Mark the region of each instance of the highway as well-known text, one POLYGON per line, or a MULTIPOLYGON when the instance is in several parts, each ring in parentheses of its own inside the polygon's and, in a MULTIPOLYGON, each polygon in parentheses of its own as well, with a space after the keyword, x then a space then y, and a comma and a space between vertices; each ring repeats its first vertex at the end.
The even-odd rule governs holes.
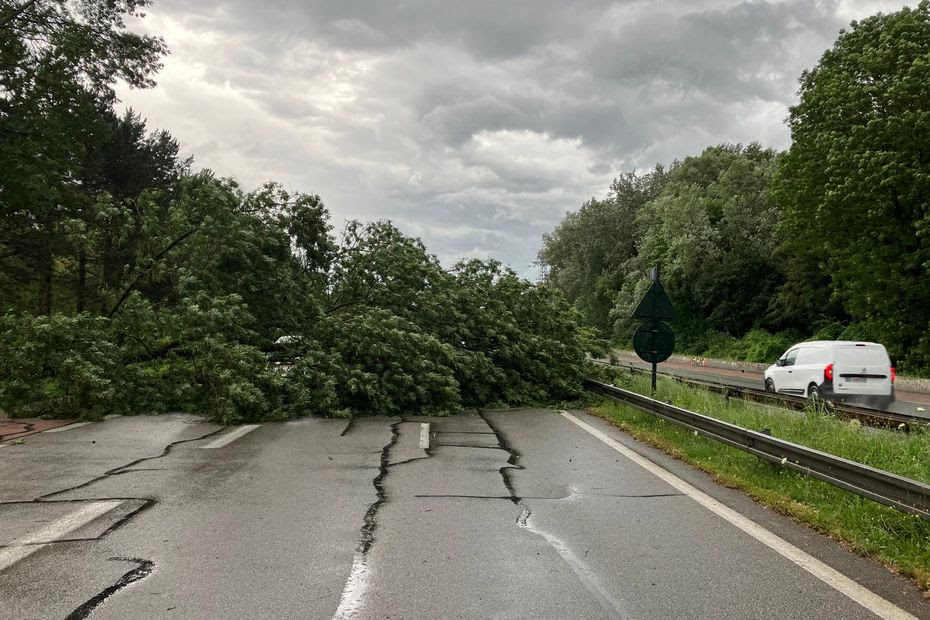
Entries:
POLYGON ((224 428, 187 415, 122 417, 30 435, 0 445, 0 619, 255 618, 928 618, 930 607, 911 582, 712 481, 709 477, 636 441, 601 420, 579 411, 510 410, 470 412, 447 418, 304 419, 286 423, 224 428))
MULTIPOLYGON (((726 369, 667 361, 658 365, 658 371, 664 374, 678 376, 683 378, 707 381, 738 387, 745 387, 759 389, 764 389, 763 377, 762 373, 748 370, 726 369)), ((897 412, 930 419, 930 394, 911 392, 897 391, 895 401, 888 407, 889 411, 897 412)), ((619 356, 620 365, 627 367, 632 366, 645 370, 651 370, 651 366, 639 359, 633 354, 624 353, 619 356)))

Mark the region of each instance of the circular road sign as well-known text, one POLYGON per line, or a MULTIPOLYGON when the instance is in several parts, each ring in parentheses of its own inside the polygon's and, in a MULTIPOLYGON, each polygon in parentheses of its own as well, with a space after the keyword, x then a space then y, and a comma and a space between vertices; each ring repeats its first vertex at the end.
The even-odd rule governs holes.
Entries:
POLYGON ((670 356, 674 349, 675 341, 674 333, 665 323, 648 321, 640 325, 633 334, 633 347, 638 356, 646 362, 655 363, 663 362, 670 356))

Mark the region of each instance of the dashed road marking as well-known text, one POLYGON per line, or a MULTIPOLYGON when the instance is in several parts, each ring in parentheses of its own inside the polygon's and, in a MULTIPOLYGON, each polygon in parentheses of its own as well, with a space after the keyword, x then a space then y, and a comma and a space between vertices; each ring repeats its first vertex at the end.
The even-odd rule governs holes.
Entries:
POLYGON ((711 497, 664 468, 622 444, 605 433, 565 411, 560 411, 562 416, 632 461, 696 501, 701 505, 781 555, 823 582, 878 616, 888 620, 918 620, 914 616, 871 591, 739 513, 711 497))
POLYGON ((7 547, 0 549, 0 571, 7 569, 14 564, 38 551, 57 539, 65 537, 69 533, 87 524, 122 504, 123 500, 110 500, 91 503, 71 513, 35 532, 14 541, 7 547))
POLYGON ((429 449, 430 445, 430 423, 421 423, 420 426, 419 447, 422 449, 429 449))
POLYGON ((41 432, 48 433, 54 433, 61 432, 84 426, 91 424, 91 422, 79 422, 75 423, 57 427, 46 430, 41 432))
POLYGON ((223 447, 250 432, 262 426, 258 424, 254 424, 252 425, 243 425, 221 435, 213 441, 200 447, 204 449, 214 449, 223 447))

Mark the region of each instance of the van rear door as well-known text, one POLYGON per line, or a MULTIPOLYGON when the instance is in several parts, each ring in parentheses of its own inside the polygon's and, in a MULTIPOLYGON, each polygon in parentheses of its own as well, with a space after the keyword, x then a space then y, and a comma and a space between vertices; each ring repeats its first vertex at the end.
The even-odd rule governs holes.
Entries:
POLYGON ((887 353, 883 345, 873 344, 858 344, 841 345, 836 347, 833 373, 834 377, 834 391, 839 394, 860 395, 887 395, 891 394, 892 384, 890 373, 891 364, 887 353))

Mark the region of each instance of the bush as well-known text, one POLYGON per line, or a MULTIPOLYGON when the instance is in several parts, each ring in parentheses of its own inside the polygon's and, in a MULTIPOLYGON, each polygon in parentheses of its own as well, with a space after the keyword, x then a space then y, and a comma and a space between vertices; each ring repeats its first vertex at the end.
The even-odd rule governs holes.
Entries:
POLYGON ((65 415, 96 419, 107 413, 148 413, 174 410, 200 414, 222 423, 282 419, 309 414, 327 416, 364 415, 450 414, 466 406, 543 404, 577 397, 584 373, 584 348, 604 348, 596 333, 579 331, 575 314, 559 292, 527 282, 496 262, 469 261, 448 272, 415 241, 385 223, 353 229, 336 267, 329 268, 325 285, 319 274, 299 285, 288 277, 277 294, 293 308, 293 312, 271 311, 262 303, 254 311, 239 293, 220 294, 194 269, 175 272, 174 297, 156 302, 141 291, 128 293, 113 319, 85 314, 46 317, 6 314, 0 322, 4 345, 0 351, 0 405, 15 415, 65 415), (289 336, 281 344, 271 341, 282 334, 289 336))
POLYGON ((805 339, 800 333, 792 331, 785 331, 773 333, 760 329, 752 329, 740 339, 732 336, 718 332, 707 332, 699 342, 703 342, 704 347, 695 349, 701 355, 713 358, 728 359, 751 362, 769 362, 776 359, 792 345, 805 339))
POLYGON ((15 417, 38 416, 100 418, 106 413, 122 411, 122 396, 125 382, 120 350, 111 339, 107 319, 83 313, 72 316, 37 317, 7 313, 0 318, 0 391, 0 407, 15 417))
POLYGON ((688 349, 705 357, 719 358, 734 358, 738 356, 738 351, 739 340, 730 335, 715 331, 709 331, 696 339, 694 345, 688 349))
POLYGON ((750 362, 771 362, 778 358, 790 347, 804 339, 798 332, 788 331, 772 333, 761 329, 752 329, 740 340, 739 349, 741 355, 739 359, 750 362))
POLYGON ((378 415, 433 414, 442 415, 457 412, 461 406, 459 385, 454 376, 456 350, 411 323, 382 310, 373 309, 347 320, 329 320, 323 327, 320 340, 314 346, 324 345, 331 354, 300 359, 296 373, 290 373, 298 388, 314 393, 323 393, 330 408, 313 407, 307 412, 330 415, 332 411, 349 411, 352 415, 367 414, 378 415))

